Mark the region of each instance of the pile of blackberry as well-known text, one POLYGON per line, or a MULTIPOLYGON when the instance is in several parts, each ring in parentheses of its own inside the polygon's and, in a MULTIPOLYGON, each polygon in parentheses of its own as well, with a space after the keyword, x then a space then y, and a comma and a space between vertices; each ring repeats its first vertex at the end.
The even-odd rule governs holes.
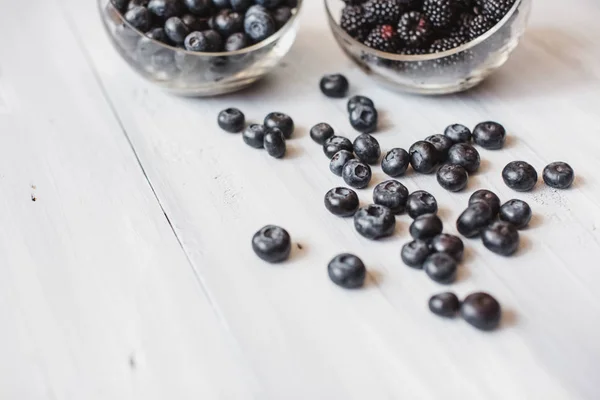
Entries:
POLYGON ((288 22, 297 6, 297 0, 111 0, 112 4, 124 17, 127 22, 150 38, 172 46, 198 52, 225 52, 237 51, 267 39, 288 22))
POLYGON ((343 0, 346 4, 342 12, 340 26, 351 36, 368 46, 377 50, 391 53, 411 55, 434 53, 447 51, 464 44, 482 35, 499 22, 514 5, 515 0, 343 0))

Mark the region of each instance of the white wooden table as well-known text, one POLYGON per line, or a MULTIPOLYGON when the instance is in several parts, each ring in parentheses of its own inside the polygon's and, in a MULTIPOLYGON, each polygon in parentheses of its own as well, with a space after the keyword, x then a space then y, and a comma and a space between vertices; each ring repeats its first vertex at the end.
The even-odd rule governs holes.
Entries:
MULTIPOLYGON (((600 4, 595 0, 537 1, 526 38, 507 65, 485 85, 466 94, 436 98, 402 96, 376 87, 342 55, 329 33, 320 0, 307 0, 298 41, 282 66, 263 82, 239 94, 213 99, 180 99, 162 93, 137 77, 109 46, 92 0, 3 1, 0 29, 0 400, 242 399, 600 399, 600 89, 600 4), (408 239, 409 217, 401 216, 396 236, 382 242, 365 241, 354 232, 351 221, 333 218, 321 204, 325 191, 343 182, 328 171, 328 161, 308 136, 309 127, 324 120, 352 138, 356 136, 346 120, 345 101, 325 100, 316 87, 321 74, 342 71, 352 80, 352 92, 372 96, 384 115, 384 129, 376 135, 384 149, 404 147, 457 121, 470 125, 489 118, 504 123, 511 133, 507 148, 499 153, 482 150, 483 166, 463 194, 448 194, 431 177, 412 174, 400 180, 411 189, 429 189, 438 199, 447 230, 455 233, 454 222, 474 189, 491 188, 505 200, 520 197, 531 204, 536 215, 517 255, 509 260, 489 253, 478 240, 467 241, 467 258, 454 289, 461 297, 477 289, 492 292, 506 309, 501 330, 486 335, 459 321, 446 321, 431 315, 426 306, 429 295, 447 289, 400 263, 399 250, 408 239), (215 123, 218 110, 237 105, 255 122, 274 109, 292 114, 299 127, 285 160, 275 160, 244 145, 240 137, 221 132, 215 123), (540 171, 550 161, 565 160, 575 167, 579 179, 571 190, 559 192, 540 184, 532 193, 517 195, 503 184, 499 173, 507 161, 526 159, 540 171), (269 222, 286 227, 303 249, 295 247, 289 264, 271 267, 254 257, 250 245, 251 234, 269 222), (361 291, 345 291, 334 286, 325 275, 328 259, 345 250, 361 256, 370 270, 369 284, 361 291)), ((360 192, 362 202, 369 202, 370 190, 360 192)), ((376 168, 375 180, 385 178, 376 168)))

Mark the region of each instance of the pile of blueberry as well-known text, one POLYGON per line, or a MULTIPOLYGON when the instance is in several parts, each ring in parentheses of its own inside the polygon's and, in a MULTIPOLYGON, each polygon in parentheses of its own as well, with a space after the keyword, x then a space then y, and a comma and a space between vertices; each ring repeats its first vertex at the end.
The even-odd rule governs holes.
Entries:
POLYGON ((346 4, 341 14, 340 25, 349 35, 370 47, 380 51, 399 54, 413 55, 443 52, 462 45, 482 35, 493 27, 507 14, 514 4, 516 0, 343 0, 346 4))
POLYGON ((297 0, 111 0, 112 4, 123 14, 126 21, 150 38, 166 44, 197 52, 230 52, 240 50, 268 38, 288 22, 298 4, 297 0))

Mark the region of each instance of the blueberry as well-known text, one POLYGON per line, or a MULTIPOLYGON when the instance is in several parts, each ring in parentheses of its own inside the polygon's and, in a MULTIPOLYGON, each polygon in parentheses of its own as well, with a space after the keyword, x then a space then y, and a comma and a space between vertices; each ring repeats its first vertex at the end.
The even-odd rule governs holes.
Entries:
POLYGON ((341 287, 348 289, 355 289, 363 286, 367 272, 364 264, 359 258, 351 254, 341 254, 332 259, 328 265, 328 274, 333 283, 341 287))
POLYGON ((225 42, 225 52, 233 52, 241 50, 249 46, 250 42, 249 38, 243 33, 235 33, 230 35, 225 42))
POLYGON ((242 14, 228 10, 223 10, 214 17, 214 29, 221 34, 222 37, 228 37, 235 33, 243 32, 244 18, 242 14))
POLYGON ((150 0, 148 4, 148 10, 153 14, 161 19, 166 20, 171 17, 180 15, 183 9, 180 0, 150 0))
POLYGON ((399 148, 394 148, 387 153, 383 159, 381 165, 383 172, 388 175, 392 177, 398 177, 405 174, 408 168, 410 161, 410 157, 406 150, 399 148))
POLYGON ((272 12, 272 16, 276 24, 277 29, 279 29, 286 25, 286 23, 290 20, 293 15, 292 8, 291 8, 287 6, 281 6, 283 7, 279 7, 272 12))
POLYGON ((254 148, 260 149, 264 147, 264 137, 267 130, 264 125, 254 124, 250 124, 244 131, 242 136, 245 143, 254 148))
POLYGON ((338 176, 342 176, 343 172, 343 169, 345 165, 349 160, 354 159, 354 154, 346 150, 341 150, 335 154, 332 158, 330 162, 330 171, 338 176))
POLYGON ((357 95, 350 98, 347 104, 347 109, 350 114, 358 105, 360 105, 367 106, 373 108, 375 108, 374 102, 369 98, 364 96, 357 95))
POLYGON ((178 17, 170 17, 165 23, 164 29, 166 34, 173 43, 180 45, 184 43, 185 39, 190 32, 190 31, 186 24, 178 17))
POLYGON ((433 214, 437 212, 438 208, 437 202, 434 196, 429 193, 425 191, 416 191, 410 194, 407 201, 406 209, 410 217, 414 219, 422 215, 427 214, 433 214))
POLYGON ((269 14, 269 12, 264 6, 257 4, 250 6, 246 12, 246 16, 248 16, 254 14, 269 14))
POLYGON ((438 153, 435 147, 431 143, 423 141, 418 141, 411 146, 409 150, 411 164, 414 170, 419 173, 428 174, 432 173, 438 165, 439 161, 438 153))
POLYGON ((318 144, 323 145, 326 140, 334 136, 334 130, 329 124, 325 123, 319 123, 311 128, 310 133, 311 138, 318 144))
POLYGON ((484 202, 477 202, 470 205, 459 217, 457 221, 457 230, 464 236, 469 238, 477 236, 486 226, 490 224, 495 216, 490 206, 484 202))
POLYGON ((286 151, 286 145, 285 138, 282 132, 277 128, 267 128, 267 131, 264 136, 264 147, 267 151, 269 155, 275 158, 281 158, 285 155, 286 151))
POLYGON ((263 260, 272 263, 278 263, 288 259, 291 249, 291 239, 289 234, 285 229, 272 225, 267 225, 257 232, 252 239, 252 247, 257 256, 263 260))
POLYGON ((349 118, 350 123, 354 129, 362 133, 370 133, 374 132, 377 128, 378 120, 378 112, 374 107, 358 104, 350 113, 349 118))
POLYGON ((276 32, 276 28, 275 23, 270 14, 257 12, 251 13, 248 12, 245 17, 244 24, 245 33, 255 42, 260 42, 266 39, 276 32))
POLYGON ((570 165, 566 163, 562 162, 553 162, 544 168, 543 173, 543 179, 546 184, 547 185, 553 188, 560 189, 565 189, 569 188, 572 184, 575 176, 574 171, 570 165))
POLYGON ((518 229, 522 229, 526 227, 531 220, 532 216, 532 211, 529 205, 525 201, 514 199, 503 204, 499 211, 501 220, 512 224, 518 229))
POLYGON ((237 12, 245 12, 249 7, 253 5, 254 1, 252 0, 230 0, 230 3, 233 10, 237 12))
POLYGON ((445 136, 440 134, 435 134, 437 135, 432 135, 426 138, 425 141, 431 143, 437 150, 440 161, 443 161, 447 159, 449 149, 454 145, 454 142, 449 138, 445 136))
POLYGON ((534 167, 523 161, 515 161, 508 164, 502 171, 502 177, 506 185, 516 191, 529 191, 533 189, 537 183, 538 175, 534 167))
POLYGON ((226 9, 231 7, 231 5, 230 0, 212 0, 212 2, 215 8, 220 9, 226 9))
POLYGON ((279 6, 283 1, 281 0, 255 0, 255 3, 264 7, 268 9, 273 9, 279 6))
POLYGON ((163 28, 157 27, 159 28, 154 28, 147 32, 146 31, 146 36, 151 39, 167 44, 169 44, 169 39, 166 34, 163 28))
POLYGON ((414 239, 421 240, 429 240, 442 233, 443 229, 443 224, 440 218, 435 214, 423 214, 416 218, 411 225, 409 229, 411 235, 414 239))
POLYGON ((353 147, 352 142, 348 139, 344 137, 340 136, 333 136, 324 141, 323 150, 326 156, 330 159, 340 150, 346 150, 353 153, 353 147))
POLYGON ((422 269, 425 261, 432 253, 432 251, 429 245, 426 241, 416 240, 408 243, 403 246, 401 252, 401 257, 404 263, 408 266, 415 268, 422 269))
POLYGON ((264 120, 264 125, 268 128, 277 128, 282 131, 286 139, 289 139, 292 135, 294 131, 295 127, 294 122, 291 117, 283 113, 278 112, 274 112, 267 115, 264 120))
POLYGON ((203 31, 209 29, 209 27, 206 19, 202 19, 192 14, 184 14, 181 19, 191 32, 196 31, 203 31))
POLYGON ((409 194, 408 189, 401 183, 395 180, 389 180, 379 184, 374 188, 373 195, 373 199, 375 204, 386 206, 396 215, 403 213, 405 209, 409 194))
POLYGON ((377 163, 381 155, 381 151, 380 146, 377 140, 372 136, 368 134, 360 134, 355 140, 353 144, 354 151, 357 157, 362 161, 368 164, 372 165, 377 163))
POLYGON ((441 234, 434 237, 431 241, 430 245, 433 252, 440 253, 445 253, 451 256, 458 262, 462 260, 464 252, 464 245, 462 241, 459 237, 453 235, 447 234, 441 234))
POLYGON ((218 116, 218 123, 221 128, 226 131, 231 133, 235 133, 239 132, 243 130, 245 126, 245 117, 243 113, 238 109, 234 108, 229 108, 220 112, 218 116))
POLYGON ((150 28, 150 14, 147 8, 141 6, 137 6, 130 9, 125 13, 124 17, 126 21, 130 24, 136 29, 145 32, 150 28))
POLYGON ((457 269, 457 263, 455 259, 449 255, 444 253, 435 253, 428 257, 424 263, 423 268, 429 277, 436 282, 444 284, 452 283, 456 279, 457 269))
POLYGON ((437 173, 437 180, 440 185, 445 189, 449 191, 455 192, 459 191, 463 189, 467 186, 468 179, 468 175, 466 170, 462 166, 458 165, 446 164, 439 169, 437 173))
POLYGON ((495 122, 488 121, 478 124, 473 131, 473 136, 474 142, 484 148, 492 150, 500 149, 504 146, 506 135, 506 131, 503 126, 495 122))
POLYGON ((448 126, 445 130, 444 135, 455 143, 470 143, 472 136, 470 129, 463 125, 459 124, 455 124, 448 126))
POLYGON ((369 205, 369 206, 359 209, 354 216, 354 225, 357 232, 366 238, 374 240, 385 237, 390 236, 394 233, 396 222, 395 216, 393 214, 388 208, 380 205, 369 205))
POLYGON ((361 162, 357 160, 353 159, 348 161, 343 168, 342 176, 345 182, 350 186, 358 189, 362 189, 367 187, 370 182, 372 175, 371 169, 368 165, 361 162))
POLYGON ((183 2, 189 11, 194 14, 202 17, 206 16, 210 13, 212 5, 210 0, 183 0, 183 2))
POLYGON ((446 317, 452 317, 456 316, 459 311, 460 307, 460 302, 458 298, 455 294, 450 292, 446 292, 435 295, 430 298, 428 305, 431 312, 439 316, 446 317))
POLYGON ((323 94, 331 98, 342 98, 346 96, 349 89, 349 83, 346 77, 340 74, 331 74, 323 76, 320 82, 320 88, 323 94))
POLYGON ((517 228, 513 225, 504 221, 496 221, 481 231, 481 235, 484 246, 494 253, 505 256, 509 256, 513 254, 518 250, 519 244, 519 234, 517 228))
POLYGON ((212 30, 209 30, 201 32, 193 32, 188 35, 185 40, 184 45, 187 51, 203 52, 220 52, 223 47, 223 42, 221 37, 216 31, 212 30))
POLYGON ((472 146, 466 143, 458 143, 451 147, 448 153, 448 163, 450 164, 459 165, 465 168, 466 171, 471 174, 475 172, 479 169, 480 165, 480 156, 477 150, 472 146))
POLYGON ((497 300, 487 293, 472 293, 463 300, 460 310, 461 315, 464 320, 471 325, 481 330, 488 331, 495 329, 500 323, 502 311, 501 312, 501 307, 497 300))
POLYGON ((469 199, 469 205, 479 202, 485 202, 491 209, 494 218, 499 213, 501 203, 499 197, 494 193, 488 190, 483 189, 477 191, 473 193, 469 199))
POLYGON ((324 201, 326 208, 333 214, 340 217, 350 217, 355 214, 359 207, 359 199, 355 191, 348 188, 340 187, 329 190, 326 194, 324 201))

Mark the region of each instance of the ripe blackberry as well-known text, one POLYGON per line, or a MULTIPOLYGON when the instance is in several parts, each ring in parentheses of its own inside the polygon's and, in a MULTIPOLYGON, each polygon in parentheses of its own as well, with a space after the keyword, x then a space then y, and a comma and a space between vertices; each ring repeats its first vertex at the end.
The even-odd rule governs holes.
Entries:
POLYGON ((347 6, 343 9, 340 24, 341 28, 351 36, 361 41, 365 39, 372 28, 372 25, 366 17, 362 6, 358 5, 354 5, 352 6, 347 6))
POLYGON ((493 22, 485 15, 478 15, 471 20, 467 27, 467 31, 469 39, 474 39, 482 35, 492 28, 493 22))
POLYGON ((458 8, 455 0, 424 0, 423 9, 424 13, 428 16, 432 24, 436 28, 446 28, 453 22, 457 14, 458 8))
POLYGON ((407 47, 421 47, 426 44, 433 33, 433 28, 427 16, 417 11, 412 11, 402 15, 398 24, 398 33, 399 37, 407 47))
POLYGON ((390 25, 380 25, 371 31, 368 36, 364 43, 367 46, 380 51, 393 53, 397 52, 400 47, 399 39, 394 28, 390 25))
POLYGON ((450 50, 459 46, 465 43, 461 41, 461 38, 447 37, 435 40, 430 47, 430 53, 435 53, 444 52, 450 50))
POLYGON ((467 13, 462 13, 458 18, 456 23, 450 32, 450 36, 460 38, 466 38, 470 39, 469 28, 471 23, 475 17, 473 14, 467 13))
POLYGON ((403 11, 399 0, 370 0, 363 4, 363 9, 364 9, 366 18, 376 24, 396 24, 400 17, 403 11))
POLYGON ((494 23, 502 19, 508 12, 513 5, 515 0, 485 0, 482 5, 483 13, 489 17, 494 23))

